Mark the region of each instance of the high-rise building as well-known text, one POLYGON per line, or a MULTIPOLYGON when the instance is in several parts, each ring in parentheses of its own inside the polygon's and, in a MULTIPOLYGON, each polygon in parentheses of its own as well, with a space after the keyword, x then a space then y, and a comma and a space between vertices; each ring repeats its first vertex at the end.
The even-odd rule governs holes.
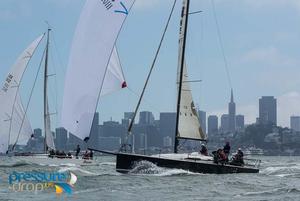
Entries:
POLYGON ((134 114, 134 112, 125 112, 124 114, 124 118, 122 120, 122 125, 126 126, 127 128, 129 125, 129 124, 133 118, 134 114))
POLYGON ((223 114, 221 117, 221 126, 220 128, 221 132, 228 132, 229 130, 229 115, 227 114, 223 114))
POLYGON ((236 129, 239 130, 243 130, 244 128, 244 115, 236 115, 236 129))
POLYGON ((146 111, 142 111, 141 113, 140 111, 139 120, 139 124, 144 125, 149 125, 154 124, 154 120, 155 120, 153 115, 152 112, 146 111))
POLYGON ((42 129, 38 128, 36 129, 34 129, 34 131, 33 136, 29 139, 25 148, 26 151, 31 152, 39 152, 44 151, 44 145, 45 141, 43 136, 42 135, 42 129))
POLYGON ((291 116, 290 119, 290 127, 293 131, 300 132, 300 116, 291 116))
POLYGON ((204 111, 199 110, 198 113, 200 124, 203 132, 206 133, 206 112, 204 111))
POLYGON ((56 134, 55 145, 56 149, 61 150, 66 150, 67 147, 66 146, 68 139, 67 133, 68 133, 66 129, 61 127, 60 128, 56 128, 56 134))
POLYGON ((133 118, 134 114, 134 112, 124 112, 124 119, 131 120, 133 118))
POLYGON ((269 124, 277 125, 277 104, 276 99, 272 96, 263 96, 263 97, 259 99, 259 123, 264 124, 269 124))
POLYGON ((234 102, 233 91, 231 88, 231 97, 230 101, 228 105, 228 131, 231 132, 235 132, 236 128, 236 106, 234 102))
POLYGON ((161 113, 160 114, 160 121, 159 126, 160 134, 162 137, 166 137, 168 136, 172 138, 170 139, 173 139, 175 135, 176 116, 176 113, 174 112, 163 112, 161 113))
POLYGON ((208 117, 208 135, 214 135, 218 133, 218 117, 215 115, 211 115, 209 116, 208 117))
POLYGON ((35 138, 42 137, 42 129, 38 128, 37 128, 35 129, 34 130, 34 136, 35 138))
POLYGON ((99 149, 101 149, 111 151, 118 151, 120 149, 122 141, 120 137, 99 137, 99 149))

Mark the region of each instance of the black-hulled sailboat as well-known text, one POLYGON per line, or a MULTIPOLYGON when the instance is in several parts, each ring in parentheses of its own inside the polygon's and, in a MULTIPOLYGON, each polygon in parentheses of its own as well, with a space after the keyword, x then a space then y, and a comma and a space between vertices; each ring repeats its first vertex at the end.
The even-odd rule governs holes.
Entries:
POLYGON ((258 173, 259 169, 252 166, 238 166, 226 164, 218 164, 214 163, 212 157, 204 156, 199 153, 193 153, 189 154, 183 153, 178 153, 179 141, 181 139, 202 141, 206 141, 207 137, 203 131, 200 125, 197 112, 193 100, 190 86, 188 78, 187 67, 185 61, 185 52, 187 33, 190 0, 183 0, 183 5, 180 26, 179 46, 178 75, 177 79, 178 85, 177 113, 175 134, 174 153, 172 154, 164 154, 148 156, 129 153, 116 153, 116 170, 123 173, 130 172, 139 161, 148 161, 160 167, 181 169, 193 172, 202 173, 224 174, 229 173, 258 173))

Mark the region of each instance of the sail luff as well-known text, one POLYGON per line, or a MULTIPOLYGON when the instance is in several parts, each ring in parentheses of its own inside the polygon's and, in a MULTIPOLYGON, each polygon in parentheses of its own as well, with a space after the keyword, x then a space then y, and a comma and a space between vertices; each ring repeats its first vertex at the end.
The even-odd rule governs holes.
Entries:
MULTIPOLYGON (((0 92, 0 98, 1 102, 0 111, 0 130, 1 134, 0 143, 0 152, 4 153, 8 151, 9 144, 15 144, 17 141, 19 133, 23 133, 23 130, 25 135, 31 135, 32 132, 23 129, 22 124, 20 128, 16 128, 20 125, 19 119, 14 119, 15 115, 14 114, 15 110, 21 113, 25 113, 21 103, 21 98, 18 98, 19 94, 19 86, 21 82, 24 73, 28 65, 28 64, 34 53, 44 36, 44 33, 31 43, 22 53, 18 58, 7 76, 0 92), (13 125, 14 123, 18 123, 18 125, 13 125), (15 103, 18 102, 18 104, 15 103)), ((26 118, 25 123, 30 124, 27 120, 26 116, 23 117, 26 118)), ((24 128, 28 128, 28 126, 31 131, 31 127, 27 125, 24 128)))
POLYGON ((179 125, 180 111, 181 97, 181 93, 183 76, 183 72, 185 57, 186 38, 188 23, 188 19, 189 7, 190 1, 188 0, 183 0, 183 6, 181 15, 180 28, 179 50, 179 67, 180 71, 178 87, 178 91, 177 108, 176 124, 175 133, 174 154, 178 152, 178 143, 179 143, 177 138, 179 135, 179 129, 178 131, 179 125))

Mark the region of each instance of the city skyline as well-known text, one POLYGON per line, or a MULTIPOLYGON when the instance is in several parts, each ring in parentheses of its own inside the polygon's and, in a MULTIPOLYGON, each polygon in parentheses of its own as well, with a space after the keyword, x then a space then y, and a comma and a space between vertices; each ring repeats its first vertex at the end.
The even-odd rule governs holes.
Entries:
MULTIPOLYGON (((298 36, 300 32, 300 28, 294 26, 300 19, 298 12, 300 7, 296 1, 264 1, 260 3, 246 0, 237 2, 232 0, 225 2, 221 0, 215 0, 216 12, 218 17, 232 84, 228 83, 216 30, 211 3, 207 1, 193 1, 191 7, 195 10, 202 10, 202 13, 191 18, 190 22, 187 47, 187 60, 189 73, 192 79, 202 79, 201 84, 192 84, 194 101, 198 105, 200 110, 207 111, 207 115, 216 114, 220 116, 226 113, 229 91, 233 88, 237 107, 236 114, 244 114, 246 124, 252 123, 258 115, 257 99, 263 95, 274 95, 278 101, 278 125, 289 126, 289 116, 300 114, 300 83, 298 66, 300 62, 297 52, 300 42, 298 36), (275 20, 279 24, 272 24, 275 20), (254 30, 260 30, 259 34, 254 30)), ((59 117, 61 97, 63 93, 64 73, 68 60, 70 45, 76 25, 84 0, 70 1, 71 0, 34 1, 2 0, 0 4, 0 31, 2 32, 0 54, 1 67, 0 72, 0 81, 2 82, 9 69, 21 51, 37 36, 45 31, 48 25, 43 22, 47 20, 52 27, 55 40, 51 45, 51 51, 60 50, 55 53, 57 72, 57 83, 58 89, 51 89, 58 92, 57 105, 51 112, 58 112, 58 118, 53 121, 59 126, 59 117)), ((150 2, 141 0, 136 3, 121 33, 117 43, 124 71, 130 90, 125 90, 103 97, 98 106, 100 123, 109 118, 121 119, 122 111, 132 111, 137 103, 137 94, 139 94, 147 73, 163 27, 172 2, 168 0, 164 1, 155 0, 150 2), (109 106, 114 101, 114 107, 109 106)), ((148 90, 141 110, 152 110, 156 119, 161 111, 175 111, 176 105, 176 82, 178 26, 179 12, 173 18, 169 29, 148 90)), ((33 101, 30 105, 28 114, 33 127, 38 127, 42 125, 42 102, 39 93, 43 89, 39 80, 33 101)), ((36 56, 32 61, 22 83, 29 83, 32 79, 31 74, 35 74, 34 69, 39 61, 36 56)), ((21 93, 25 103, 30 89, 30 83, 22 87, 21 93)), ((177 5, 176 10, 182 5, 177 5)))

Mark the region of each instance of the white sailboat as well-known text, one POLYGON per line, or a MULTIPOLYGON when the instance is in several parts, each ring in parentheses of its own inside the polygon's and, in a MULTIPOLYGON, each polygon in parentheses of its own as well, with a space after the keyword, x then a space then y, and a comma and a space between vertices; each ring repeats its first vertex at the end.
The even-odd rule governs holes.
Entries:
POLYGON ((0 128, 1 132, 0 145, 0 154, 9 153, 12 149, 15 144, 26 144, 26 143, 32 134, 31 126, 28 120, 20 97, 19 90, 22 78, 28 64, 34 53, 44 36, 44 33, 35 40, 24 50, 10 70, 7 76, 0 92, 0 100, 1 104, 0 109, 0 128))
POLYGON ((22 78, 27 66, 35 51, 43 39, 45 35, 40 36, 27 48, 24 51, 17 60, 16 64, 12 68, 9 74, 6 79, 0 95, 0 99, 1 103, 4 103, 0 109, 0 115, 2 116, 0 124, 1 129, 4 134, 6 133, 2 139, 1 148, 0 152, 5 153, 10 155, 35 156, 47 156, 47 149, 55 149, 53 137, 51 130, 49 109, 48 102, 47 85, 48 87, 48 63, 49 41, 49 37, 50 29, 48 29, 46 46, 45 53, 44 83, 44 124, 45 132, 44 153, 19 153, 15 151, 16 144, 21 144, 25 145, 30 138, 30 137, 34 137, 33 134, 30 123, 27 117, 27 109, 29 108, 24 109, 19 92, 20 85, 22 78))

